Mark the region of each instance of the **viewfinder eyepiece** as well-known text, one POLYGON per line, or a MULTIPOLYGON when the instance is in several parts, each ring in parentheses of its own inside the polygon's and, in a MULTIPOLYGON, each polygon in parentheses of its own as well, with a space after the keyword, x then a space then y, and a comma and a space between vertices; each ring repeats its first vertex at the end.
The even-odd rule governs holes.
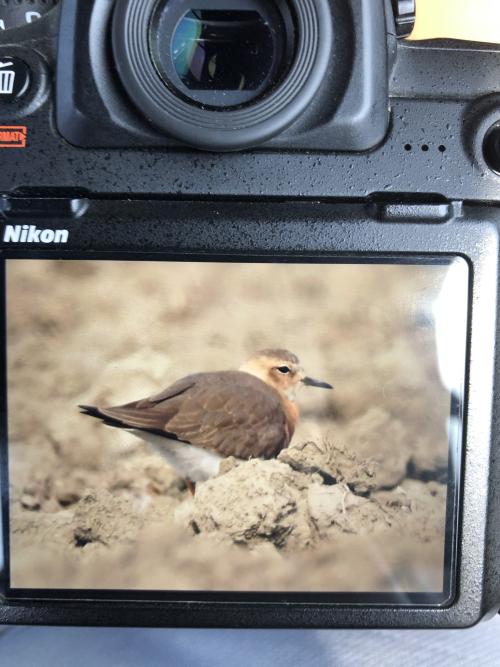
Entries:
POLYGON ((340 61, 333 66, 334 16, 330 0, 115 0, 112 25, 112 45, 115 64, 125 91, 150 124, 183 143, 207 150, 238 150, 262 144, 285 130, 310 106, 332 66, 334 72, 342 65, 340 61))

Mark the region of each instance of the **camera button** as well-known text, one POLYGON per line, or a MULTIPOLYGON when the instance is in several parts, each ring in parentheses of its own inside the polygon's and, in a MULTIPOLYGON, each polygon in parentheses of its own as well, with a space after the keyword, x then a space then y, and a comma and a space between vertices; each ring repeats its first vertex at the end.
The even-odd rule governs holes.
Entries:
POLYGON ((3 102, 11 102, 16 101, 23 97, 29 90, 32 78, 31 71, 27 64, 19 58, 2 56, 0 59, 0 104, 3 102))

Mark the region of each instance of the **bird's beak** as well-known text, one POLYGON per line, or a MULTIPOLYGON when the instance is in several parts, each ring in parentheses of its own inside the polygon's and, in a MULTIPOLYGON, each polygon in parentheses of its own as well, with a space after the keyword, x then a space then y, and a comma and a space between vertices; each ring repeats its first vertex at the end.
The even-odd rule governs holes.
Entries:
POLYGON ((320 388, 329 389, 333 389, 333 386, 325 382, 319 381, 309 377, 305 377, 302 379, 302 383, 306 386, 310 386, 320 388))

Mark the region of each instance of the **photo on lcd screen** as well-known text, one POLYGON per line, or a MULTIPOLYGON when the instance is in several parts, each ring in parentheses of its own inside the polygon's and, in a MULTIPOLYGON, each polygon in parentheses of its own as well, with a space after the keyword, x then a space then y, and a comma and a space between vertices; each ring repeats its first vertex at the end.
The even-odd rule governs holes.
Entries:
POLYGON ((6 260, 6 292, 8 439, 8 491, 3 493, 8 528, 7 553, 11 592, 89 589, 96 591, 198 591, 317 594, 398 595, 407 601, 425 594, 444 601, 452 588, 466 349, 468 270, 465 260, 443 259, 330 263, 248 263, 176 261, 6 260))

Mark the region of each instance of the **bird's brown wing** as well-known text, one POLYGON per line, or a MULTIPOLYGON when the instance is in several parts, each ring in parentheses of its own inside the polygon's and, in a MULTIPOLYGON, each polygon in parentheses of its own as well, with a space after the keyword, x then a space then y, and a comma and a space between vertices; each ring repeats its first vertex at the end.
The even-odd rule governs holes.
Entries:
POLYGON ((241 458, 272 458, 288 445, 292 436, 280 398, 276 391, 257 378, 237 370, 218 373, 207 373, 189 376, 179 381, 156 396, 118 407, 98 409, 98 415, 87 410, 88 414, 102 418, 112 425, 143 430, 170 437, 217 452, 221 456, 235 456, 241 458))
POLYGON ((190 375, 177 381, 159 393, 150 397, 141 400, 134 403, 130 404, 140 408, 147 408, 164 401, 181 395, 190 389, 205 375, 214 375, 216 374, 196 374, 190 375))

